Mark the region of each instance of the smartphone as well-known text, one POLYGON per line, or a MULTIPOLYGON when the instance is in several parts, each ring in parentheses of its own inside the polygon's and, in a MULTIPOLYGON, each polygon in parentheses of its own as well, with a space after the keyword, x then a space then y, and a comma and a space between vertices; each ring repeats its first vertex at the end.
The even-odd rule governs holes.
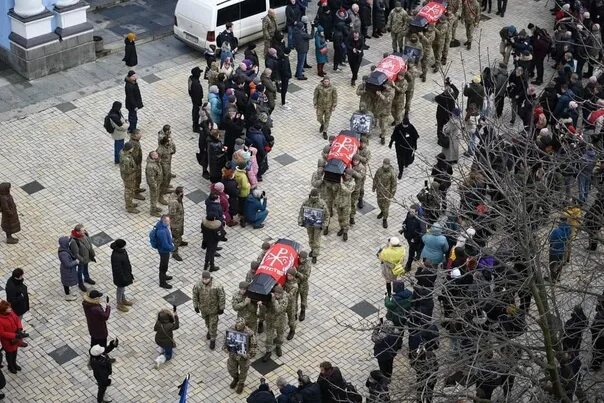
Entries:
POLYGON ((173 312, 176 312, 177 310, 177 306, 175 305, 173 305, 173 312))

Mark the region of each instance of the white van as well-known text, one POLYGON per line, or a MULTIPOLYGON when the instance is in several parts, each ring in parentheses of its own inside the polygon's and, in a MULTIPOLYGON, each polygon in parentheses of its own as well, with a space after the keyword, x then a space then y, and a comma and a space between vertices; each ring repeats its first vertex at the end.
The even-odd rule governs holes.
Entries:
POLYGON ((267 13, 268 9, 275 9, 276 17, 280 30, 285 24, 285 7, 290 0, 178 0, 175 10, 174 33, 177 38, 192 47, 203 51, 216 42, 217 36, 224 30, 226 22, 232 22, 234 35, 238 38, 240 45, 262 37, 262 19, 267 13))

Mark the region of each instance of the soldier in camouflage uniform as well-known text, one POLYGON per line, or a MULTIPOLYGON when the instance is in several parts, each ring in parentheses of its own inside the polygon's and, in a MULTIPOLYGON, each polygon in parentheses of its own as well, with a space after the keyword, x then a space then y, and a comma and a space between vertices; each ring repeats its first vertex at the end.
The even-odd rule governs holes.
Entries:
POLYGON ((299 254, 299 264, 297 269, 296 276, 298 283, 298 294, 300 297, 300 313, 298 317, 300 322, 305 320, 305 314, 307 305, 307 301, 309 288, 309 280, 311 273, 311 266, 307 259, 308 255, 306 251, 301 251, 299 254))
MULTIPOLYGON (((160 188, 160 195, 171 193, 173 190, 170 185, 171 178, 175 177, 171 171, 171 166, 172 156, 176 151, 175 145, 171 136, 171 129, 169 125, 165 125, 162 130, 158 132, 158 146, 157 151, 160 156, 160 159, 162 167, 162 180, 160 188)), ((165 204, 160 201, 160 203, 165 204)))
POLYGON ((394 84, 394 89, 395 93, 394 98, 392 104, 391 113, 394 120, 391 125, 396 126, 402 122, 403 115, 405 108, 405 97, 408 85, 408 83, 405 78, 405 73, 399 72, 396 80, 394 84))
POLYGON ((257 270, 259 266, 259 262, 257 261, 252 261, 250 264, 250 270, 246 273, 246 277, 245 280, 247 283, 251 283, 253 280, 255 276, 257 270))
MULTIPOLYGON (((361 138, 359 147, 357 151, 357 154, 361 162, 365 167, 367 169, 371 155, 369 148, 369 140, 367 136, 362 136, 361 138)), ((364 179, 363 183, 360 187, 360 191, 357 206, 361 210, 364 206, 363 197, 364 199, 364 179)))
POLYGON ((349 221, 350 225, 355 225, 355 218, 357 208, 356 206, 358 201, 361 190, 364 186, 366 175, 366 169, 365 165, 360 162, 360 158, 358 154, 354 154, 352 161, 352 174, 355 184, 354 190, 351 194, 350 203, 350 217, 349 221))
POLYGON ((150 215, 156 217, 161 217, 161 209, 157 207, 160 187, 163 175, 158 153, 155 151, 149 152, 146 162, 146 180, 149 188, 150 204, 150 215))
MULTIPOLYGON (((339 183, 330 182, 330 181, 323 180, 323 184, 325 191, 325 201, 327 208, 328 212, 328 216, 330 219, 334 216, 333 209, 334 205, 337 198, 340 192, 341 187, 339 183)), ((323 234, 328 236, 328 232, 330 221, 325 221, 323 228, 323 234)))
POLYGON ((418 70, 414 65, 410 65, 405 75, 405 79, 407 80, 407 90, 405 96, 405 109, 404 118, 408 117, 410 109, 411 103, 414 93, 414 89, 416 78, 418 74, 418 70))
POLYGON ((323 228, 327 227, 330 218, 329 211, 325 202, 320 197, 320 191, 316 188, 311 190, 310 194, 307 200, 304 201, 300 209, 298 217, 298 225, 306 227, 309 239, 309 243, 311 250, 310 254, 315 264, 320 253, 321 239, 321 233, 323 228), (305 225, 304 218, 304 207, 323 210, 323 220, 321 228, 310 225, 305 225))
MULTIPOLYGON (((263 362, 267 362, 271 355, 273 348, 273 343, 275 346, 275 350, 278 357, 282 356, 283 333, 284 333, 287 317, 287 309, 289 301, 289 297, 282 287, 276 284, 271 294, 271 300, 267 303, 266 338, 265 344, 266 348, 266 352, 262 359, 263 362)), ((261 301, 258 305, 264 305, 261 301)))
POLYGON ((404 41, 409 28, 410 17, 402 7, 400 1, 396 1, 394 9, 389 14, 386 28, 391 33, 392 41, 392 46, 393 52, 402 52, 404 47, 404 41))
POLYGON ((142 136, 139 130, 139 132, 130 133, 130 143, 133 145, 132 156, 136 165, 136 192, 138 196, 137 200, 146 200, 143 196, 138 194, 144 192, 146 189, 141 188, 142 176, 142 150, 140 142, 142 136))
POLYGON ((182 186, 178 186, 173 194, 170 198, 168 206, 168 214, 170 215, 171 223, 170 227, 172 232, 174 247, 172 254, 173 258, 178 261, 182 261, 182 257, 179 255, 178 250, 179 246, 187 246, 188 242, 181 240, 184 232, 184 209, 183 202, 184 190, 182 186))
POLYGON ((418 35, 420 41, 422 45, 422 49, 421 68, 422 72, 421 76, 422 82, 426 81, 427 74, 429 65, 431 68, 434 64, 433 44, 435 37, 435 30, 433 25, 428 25, 427 29, 424 33, 420 32, 418 35))
POLYGON ((370 76, 363 76, 361 83, 357 87, 356 91, 356 95, 359 96, 359 110, 364 111, 364 110, 372 112, 373 100, 373 93, 366 88, 366 82, 370 76))
POLYGON ((224 314, 225 302, 225 295, 222 286, 215 284, 209 271, 204 271, 202 275, 202 280, 195 285, 192 292, 194 309, 196 313, 201 313, 208 331, 206 337, 210 342, 210 349, 214 350, 216 341, 218 320, 220 315, 224 314))
POLYGON ((330 141, 330 144, 324 146, 322 150, 321 157, 326 164, 327 160, 330 151, 331 143, 330 141))
POLYGON ((391 113, 392 104, 395 94, 392 82, 388 81, 383 85, 381 90, 375 92, 375 104, 376 116, 380 130, 380 140, 381 144, 385 144, 386 131, 387 127, 387 121, 391 113))
MULTIPOLYGON (((313 189, 317 189, 319 195, 322 200, 326 200, 325 187, 323 179, 324 173, 325 160, 322 158, 318 160, 317 166, 317 170, 312 174, 311 181, 311 185, 313 189)), ((324 220, 324 223, 328 221, 329 220, 324 220)))
POLYGON ((339 192, 335 202, 337 208, 338 218, 340 229, 336 235, 342 236, 344 242, 348 240, 348 231, 350 224, 351 196, 355 188, 355 182, 352 176, 352 170, 347 168, 341 180, 339 192))
POLYGON ((450 33, 449 21, 447 17, 443 14, 439 19, 435 27, 436 29, 435 31, 436 35, 433 44, 434 59, 433 70, 434 73, 437 73, 439 64, 446 65, 446 54, 442 53, 447 43, 447 50, 448 48, 448 43, 450 39, 450 33))
POLYGON ((286 338, 288 340, 292 340, 294 336, 297 323, 297 310, 298 282, 296 278, 296 269, 292 267, 293 268, 288 269, 286 283, 284 284, 284 288, 288 296, 289 300, 287 310, 287 317, 289 329, 289 332, 286 338))
POLYGON ((270 242, 266 242, 266 241, 262 243, 261 247, 261 251, 258 256, 256 260, 259 263, 261 263, 264 258, 264 257, 268 251, 271 247, 272 246, 270 242))
POLYGON ((338 97, 336 88, 331 84, 330 79, 326 76, 324 76, 321 81, 314 90, 313 103, 314 108, 316 109, 317 119, 320 124, 319 132, 323 134, 324 139, 328 139, 327 132, 332 112, 334 111, 337 105, 338 97))
POLYGON ((467 40, 464 44, 468 50, 470 50, 473 36, 473 31, 478 27, 480 20, 481 12, 481 8, 480 3, 476 0, 462 0, 462 17, 464 21, 466 32, 466 36, 467 40))
POLYGON ((133 201, 134 196, 135 198, 137 188, 136 185, 136 165, 132 156, 133 146, 128 141, 120 152, 120 172, 124 185, 124 194, 126 209, 127 212, 132 213, 139 213, 140 211, 136 209, 137 205, 133 201))
POLYGON ((237 319, 244 319, 246 326, 255 331, 257 328, 257 302, 253 301, 248 297, 244 296, 250 283, 246 281, 239 282, 239 290, 232 295, 232 305, 233 309, 237 314, 237 319))
POLYGON ((458 24, 460 15, 461 7, 460 9, 461 4, 461 0, 449 0, 447 7, 447 12, 449 20, 451 41, 449 43, 449 47, 456 47, 460 45, 459 41, 456 38, 456 31, 458 24))
POLYGON ((230 330, 246 334, 249 342, 247 352, 244 356, 235 351, 229 350, 227 343, 226 336, 224 343, 223 350, 228 352, 227 369, 230 375, 233 379, 229 386, 232 389, 236 388, 236 393, 241 394, 244 388, 251 360, 255 357, 257 348, 257 343, 254 331, 247 326, 245 320, 241 318, 238 318, 234 326, 229 329, 230 330))
POLYGON ((271 46, 271 42, 274 37, 276 32, 278 32, 278 24, 277 24, 275 11, 273 9, 269 9, 266 16, 262 20, 262 29, 264 45, 264 54, 265 59, 271 46))
POLYGON ((383 228, 388 228, 388 224, 387 222, 390 204, 395 195, 397 184, 396 174, 388 158, 383 160, 383 164, 376 172, 373 179, 372 191, 376 192, 377 202, 380 212, 377 217, 378 219, 382 218, 383 228))

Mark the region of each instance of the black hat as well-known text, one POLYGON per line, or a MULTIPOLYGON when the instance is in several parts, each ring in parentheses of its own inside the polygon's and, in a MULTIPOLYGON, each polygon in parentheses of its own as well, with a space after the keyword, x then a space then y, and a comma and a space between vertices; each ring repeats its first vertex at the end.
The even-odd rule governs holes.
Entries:
POLYGON ((92 290, 88 292, 88 296, 89 298, 94 299, 99 298, 103 296, 103 293, 100 292, 96 290, 92 290))
POLYGON ((133 145, 129 142, 125 143, 125 144, 123 148, 124 151, 128 151, 132 149, 133 147, 133 145))
POLYGON ((197 67, 194 67, 191 71, 192 76, 196 77, 200 77, 201 73, 201 71, 200 67, 196 66, 197 67))
POLYGON ((118 239, 111 243, 110 248, 113 249, 121 249, 125 247, 126 245, 126 241, 122 239, 118 239))
POLYGON ((130 77, 136 74, 137 73, 133 70, 131 70, 127 73, 127 77, 130 77))

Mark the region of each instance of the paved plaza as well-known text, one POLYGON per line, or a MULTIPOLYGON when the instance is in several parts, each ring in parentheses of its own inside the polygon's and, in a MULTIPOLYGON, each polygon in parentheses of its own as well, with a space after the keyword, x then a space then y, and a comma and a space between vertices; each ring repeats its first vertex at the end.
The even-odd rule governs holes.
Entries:
MULTIPOLYGON (((115 290, 111 277, 109 242, 120 237, 126 240, 136 282, 126 291, 137 303, 127 314, 113 310, 108 325, 111 338, 119 337, 120 347, 112 354, 117 358, 108 392, 116 402, 175 402, 179 385, 187 373, 191 373, 190 402, 242 402, 265 376, 274 391, 276 377, 286 375, 294 382, 298 368, 316 378, 321 361, 328 360, 342 369, 343 375, 363 392, 367 374, 378 365, 372 357, 371 326, 383 310, 384 287, 375 252, 400 229, 405 209, 419 191, 437 152, 434 95, 441 92, 442 76, 431 74, 424 84, 418 78, 410 116, 420 135, 417 159, 398 182, 397 205, 390 210, 390 229, 382 229, 369 177, 366 185, 366 206, 357 216, 346 243, 332 231, 323 241, 322 254, 312 272, 307 319, 298 326, 295 338, 284 343, 283 355, 266 364, 255 361, 242 396, 231 391, 221 339, 215 351, 209 350, 202 318, 194 312, 190 298, 193 284, 200 279, 203 265, 200 226, 209 187, 196 160, 197 134, 192 133, 187 81, 192 66, 206 66, 201 54, 178 50, 176 58, 158 66, 146 64, 145 53, 153 53, 162 44, 149 43, 139 47, 139 82, 145 107, 138 113, 144 155, 156 147, 158 130, 165 124, 171 124, 177 150, 173 160, 174 184, 185 186, 185 237, 190 246, 180 249, 184 262, 170 261, 173 290, 162 290, 157 283, 158 254, 148 244, 148 232, 156 220, 148 215, 146 200, 140 214, 126 214, 119 168, 113 164, 113 141, 103 128, 103 119, 114 100, 124 101, 123 79, 127 70, 115 55, 63 74, 94 71, 97 65, 103 66, 103 77, 114 71, 113 83, 94 87, 94 82, 83 83, 80 92, 66 100, 61 93, 43 100, 43 108, 30 104, 25 112, 12 111, 11 120, 0 122, 0 182, 11 181, 22 224, 18 245, 0 244, 0 267, 7 278, 15 267, 23 267, 32 307, 24 318, 24 328, 31 333, 30 347, 19 350, 19 361, 24 370, 15 376, 5 371, 7 402, 95 402, 96 385, 87 364, 89 339, 80 298, 74 302, 65 301, 60 282, 56 240, 82 222, 96 243, 97 263, 90 263, 91 276, 98 282, 96 288, 110 296, 113 309, 115 290), (153 368, 156 352, 153 328, 158 310, 177 304, 182 328, 174 332, 177 346, 173 359, 158 371, 153 368)), ((288 98, 292 111, 277 108, 273 114, 276 143, 269 157, 270 169, 261 184, 268 197, 269 216, 263 229, 230 227, 215 277, 227 294, 227 308, 219 323, 219 336, 236 320, 229 301, 266 239, 290 238, 307 245, 306 231, 297 225, 298 209, 310 190, 310 178, 325 142, 319 133, 312 104, 312 93, 319 81, 316 71, 313 45, 308 60, 314 70, 306 72, 308 81, 292 81, 288 98)), ((512 1, 504 18, 485 14, 471 51, 452 47, 446 74, 460 88, 498 57, 499 31, 503 25, 515 25, 519 30, 531 22, 550 29, 551 19, 546 2, 512 1)), ((347 69, 337 73, 325 67, 339 93, 339 103, 331 120, 330 135, 348 127, 348 119, 359 103, 347 69)), ((360 75, 367 74, 372 63, 377 63, 384 52, 390 51, 390 36, 370 40, 360 75)), ((394 151, 380 145, 377 134, 371 135, 370 177, 387 156, 395 162, 394 151)), ((44 85, 52 86, 53 75, 30 84, 44 92, 44 85)), ((464 43, 464 27, 460 24, 456 36, 464 43)), ((261 334, 257 361, 264 351, 264 338, 261 334)), ((406 360, 406 346, 396 360, 406 360)), ((402 381, 413 374, 394 374, 402 381)), ((10 88, 18 92, 23 83, 10 88)))

